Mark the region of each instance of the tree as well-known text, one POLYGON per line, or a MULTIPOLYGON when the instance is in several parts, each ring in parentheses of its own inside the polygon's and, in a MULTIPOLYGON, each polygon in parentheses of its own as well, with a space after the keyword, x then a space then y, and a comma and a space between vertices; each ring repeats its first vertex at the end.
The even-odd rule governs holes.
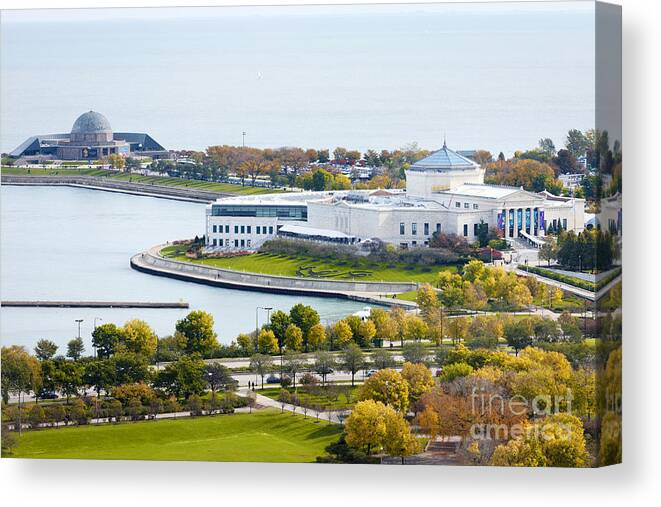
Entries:
POLYGON ((332 326, 331 330, 331 334, 333 338, 334 345, 338 348, 344 348, 350 343, 353 336, 353 333, 348 323, 344 320, 339 320, 332 326))
POLYGON ((291 322, 290 318, 288 314, 281 310, 276 310, 271 314, 270 321, 270 329, 272 330, 278 341, 278 345, 281 352, 285 344, 286 331, 291 322))
POLYGON ((460 362, 446 365, 443 369, 439 379, 442 382, 449 383, 456 379, 461 377, 465 377, 472 374, 474 370, 472 366, 466 363, 460 362))
POLYGON ((539 148, 550 158, 554 157, 556 153, 556 149, 553 141, 549 138, 544 138, 539 140, 539 148))
POLYGON ((41 375, 40 366, 38 360, 29 354, 23 347, 17 346, 2 347, 1 352, 1 374, 2 396, 4 402, 8 403, 10 393, 15 393, 19 398, 19 408, 21 393, 27 393, 31 390, 37 390, 41 382, 41 375))
POLYGON ((379 340, 391 342, 397 338, 398 334, 398 328, 397 323, 388 312, 380 308, 373 308, 370 312, 370 320, 374 323, 376 330, 375 338, 379 339, 379 340))
POLYGON ((429 332, 429 328, 423 319, 414 315, 408 315, 404 322, 404 339, 412 341, 419 341, 426 338, 429 332))
POLYGON ((119 385, 127 383, 144 382, 150 380, 150 372, 148 363, 146 357, 140 354, 129 352, 118 352, 108 360, 110 367, 114 374, 113 385, 119 385))
POLYGON ((422 396, 424 394, 432 389, 434 385, 434 380, 431 372, 429 368, 423 364, 416 364, 408 362, 405 362, 401 371, 401 375, 408 384, 409 392, 409 400, 411 405, 418 401, 422 396))
POLYGON ((405 360, 405 361, 416 364, 427 364, 428 360, 428 355, 426 347, 422 343, 418 342, 410 342, 405 344, 402 350, 402 354, 405 360))
POLYGON ((313 364, 314 371, 320 375, 322 379, 322 385, 325 385, 326 381, 327 375, 331 373, 333 368, 335 365, 335 361, 333 355, 326 351, 320 350, 315 352, 314 359, 314 366, 313 364))
POLYGON ((244 355, 248 355, 250 353, 254 352, 256 348, 255 343, 255 339, 254 335, 244 333, 240 333, 236 338, 237 344, 240 347, 241 351, 244 355))
POLYGON ((297 373, 303 369, 307 363, 303 356, 292 351, 287 351, 284 356, 284 370, 292 376, 293 388, 296 388, 296 377, 297 373))
POLYGON ((378 370, 386 368, 391 368, 395 365, 395 361, 392 355, 387 350, 383 349, 376 349, 372 354, 371 361, 372 359, 372 365, 378 370))
POLYGON ((514 349, 516 355, 518 356, 519 351, 524 349, 532 344, 532 325, 529 319, 511 319, 505 322, 504 327, 504 334, 507 341, 508 345, 514 349))
POLYGON ((327 339, 326 334, 325 327, 321 324, 315 324, 309 329, 308 334, 308 348, 311 350, 320 350, 325 348, 327 339))
POLYGON ((67 347, 67 357, 71 358, 72 360, 76 361, 80 359, 84 351, 84 344, 82 338, 74 338, 68 342, 67 347))
POLYGON ((84 384, 91 387, 97 392, 97 396, 100 396, 100 392, 103 390, 107 391, 113 385, 114 377, 114 372, 109 361, 107 360, 100 359, 90 361, 84 364, 83 380, 84 384))
POLYGON ((188 398, 193 395, 199 395, 204 393, 207 382, 205 378, 205 364, 197 353, 192 355, 184 355, 176 361, 167 365, 164 369, 158 372, 155 383, 155 387, 161 388, 167 393, 175 396, 188 398))
POLYGON ((394 411, 390 407, 386 407, 385 412, 385 420, 386 432, 382 446, 384 451, 391 456, 396 456, 401 458, 401 463, 404 464, 406 457, 420 452, 420 445, 414 435, 411 433, 409 424, 405 420, 403 415, 394 411))
POLYGON ((114 324, 108 323, 99 326, 95 328, 92 334, 92 344, 96 349, 98 359, 106 359, 113 355, 117 350, 119 343, 123 341, 123 331, 114 324))
POLYGON ((266 329, 262 329, 258 336, 258 351, 262 354, 273 354, 277 353, 279 348, 277 339, 274 334, 272 330, 266 329))
POLYGON ((255 374, 260 375, 261 379, 261 384, 262 390, 264 387, 264 378, 266 374, 270 372, 273 364, 273 360, 271 356, 258 353, 253 355, 250 359, 250 368, 255 374))
POLYGON ((131 352, 142 355, 149 358, 153 356, 156 352, 158 341, 158 337, 151 327, 144 321, 137 319, 126 321, 122 329, 121 341, 122 349, 131 352))
POLYGON ((363 347, 368 347, 371 341, 374 337, 376 333, 376 328, 374 324, 369 318, 365 320, 360 322, 358 329, 354 336, 358 344, 363 347))
POLYGON ((420 313, 423 319, 427 322, 429 321, 430 317, 439 306, 439 301, 436 292, 430 284, 424 284, 417 290, 416 301, 420 309, 420 313))
POLYGON ((555 259, 557 254, 555 246, 552 239, 547 238, 542 245, 539 250, 538 256, 540 260, 546 260, 549 266, 550 266, 551 261, 555 259))
POLYGON ((300 303, 293 306, 290 311, 290 316, 291 322, 300 328, 303 333, 304 343, 306 352, 308 349, 308 334, 313 325, 319 324, 320 320, 319 314, 311 307, 300 303))
POLYGON ((565 413, 546 417, 524 427, 524 434, 511 440, 506 444, 497 446, 491 460, 491 464, 497 466, 557 467, 585 467, 590 465, 590 458, 586 448, 586 444, 582 421, 576 417, 565 413))
POLYGON ((399 372, 389 368, 378 371, 366 380, 360 389, 359 396, 359 400, 366 400, 370 399, 381 402, 394 408, 399 411, 406 411, 409 404, 409 394, 408 385, 399 372))
POLYGON ((579 158, 585 155, 589 147, 590 149, 590 142, 584 134, 580 130, 574 129, 569 130, 565 143, 565 146, 570 153, 576 158, 579 158))
POLYGON ((58 347, 55 343, 49 340, 45 339, 40 339, 35 347, 35 354, 37 358, 42 361, 50 359, 56 354, 58 347))
POLYGON ((303 347, 303 333, 299 327, 294 324, 289 324, 286 329, 285 336, 285 346, 288 351, 292 352, 297 351, 301 351, 303 347))
POLYGON ((386 422, 384 417, 385 405, 379 401, 370 399, 359 402, 355 405, 350 416, 346 421, 345 425, 346 439, 348 445, 355 448, 364 448, 367 454, 371 453, 373 449, 380 449, 386 435, 386 422))
POLYGON ((235 391, 238 381, 234 380, 229 369, 223 365, 217 362, 215 362, 204 365, 204 373, 206 382, 214 395, 217 390, 230 391, 235 391))
POLYGON ((459 343, 466 338, 470 326, 470 322, 467 318, 463 317, 457 317, 455 318, 448 319, 448 334, 451 338, 453 344, 459 343))
POLYGON ((184 319, 179 320, 176 324, 176 330, 186 337, 186 345, 185 349, 188 354, 197 353, 204 357, 208 357, 211 353, 218 345, 217 336, 214 330, 214 321, 213 317, 210 313, 199 310, 191 311, 184 319))
POLYGON ((82 365, 76 362, 68 361, 61 361, 57 363, 57 367, 54 373, 54 380, 60 391, 66 396, 68 405, 71 396, 77 396, 79 393, 79 389, 84 386, 83 379, 84 370, 82 365))
POLYGON ((350 343, 344 350, 341 356, 342 369, 351 374, 351 382, 352 388, 355 384, 354 383, 355 374, 362 369, 365 363, 363 352, 358 345, 354 343, 350 343))

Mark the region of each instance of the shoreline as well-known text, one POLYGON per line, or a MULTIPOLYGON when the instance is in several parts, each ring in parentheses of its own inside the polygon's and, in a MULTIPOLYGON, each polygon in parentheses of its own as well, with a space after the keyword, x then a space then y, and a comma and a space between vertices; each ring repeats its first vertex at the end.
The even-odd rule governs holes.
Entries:
POLYGON ((10 186, 60 186, 118 193, 148 197, 160 198, 187 202, 208 204, 219 198, 228 197, 236 194, 205 190, 139 183, 101 177, 81 175, 77 176, 42 176, 8 175, 2 174, 0 184, 10 186))
POLYGON ((157 245, 144 252, 131 256, 130 263, 131 268, 144 273, 196 283, 238 290, 262 292, 289 295, 299 295, 345 299, 383 306, 398 306, 410 309, 418 307, 415 303, 390 297, 384 295, 417 290, 418 283, 398 282, 371 282, 337 281, 318 279, 307 279, 243 272, 206 266, 167 259, 161 256, 159 252, 166 245, 157 245))

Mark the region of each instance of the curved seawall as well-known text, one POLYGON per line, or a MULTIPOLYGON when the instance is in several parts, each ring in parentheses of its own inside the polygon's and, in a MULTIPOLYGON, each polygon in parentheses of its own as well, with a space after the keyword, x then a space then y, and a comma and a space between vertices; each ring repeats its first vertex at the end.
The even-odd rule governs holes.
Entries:
MULTIPOLYGON (((130 263, 132 268, 142 272, 198 283, 241 290, 249 290, 285 294, 297 294, 310 296, 337 297, 362 300, 378 304, 389 304, 388 300, 378 296, 417 290, 417 283, 397 282, 371 282, 313 279, 277 276, 235 271, 167 259, 158 254, 164 245, 160 245, 132 257, 130 263)), ((402 304, 402 301, 396 300, 395 304, 402 304)))

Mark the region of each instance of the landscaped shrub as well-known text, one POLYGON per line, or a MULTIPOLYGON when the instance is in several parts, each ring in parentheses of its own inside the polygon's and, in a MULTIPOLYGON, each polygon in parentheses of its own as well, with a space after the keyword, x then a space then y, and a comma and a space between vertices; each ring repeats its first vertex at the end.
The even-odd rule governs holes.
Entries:
POLYGON ((193 416, 198 416, 203 415, 203 404, 200 396, 194 394, 189 397, 186 404, 187 408, 193 416))
POLYGON ((318 384, 318 380, 316 376, 309 372, 305 372, 300 378, 299 383, 303 386, 314 386, 318 384))

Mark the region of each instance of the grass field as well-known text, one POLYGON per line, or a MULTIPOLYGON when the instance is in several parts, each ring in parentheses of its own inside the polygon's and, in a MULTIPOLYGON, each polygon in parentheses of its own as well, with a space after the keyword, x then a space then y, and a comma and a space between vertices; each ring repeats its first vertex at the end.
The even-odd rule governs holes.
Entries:
POLYGON ((191 260, 183 255, 186 248, 179 246, 169 246, 160 251, 163 256, 177 260, 193 262, 220 268, 249 272, 283 276, 310 278, 321 278, 335 280, 394 281, 405 282, 434 282, 439 271, 444 270, 456 271, 456 266, 434 266, 430 267, 415 265, 377 263, 362 259, 351 261, 312 258, 301 256, 290 256, 266 254, 259 253, 234 257, 191 260))
POLYGON ((128 423, 41 430, 24 432, 14 453, 5 457, 64 459, 176 460, 199 461, 310 462, 323 453, 326 446, 338 438, 341 431, 340 427, 326 422, 318 422, 288 413, 281 414, 277 409, 266 409, 249 414, 245 413, 230 415, 128 423))
POLYGON ((3 167, 1 173, 12 175, 51 176, 65 176, 80 175, 106 177, 118 180, 128 181, 129 179, 133 182, 184 188, 250 195, 251 194, 261 194, 281 192, 277 190, 238 185, 227 183, 220 183, 163 176, 143 176, 136 174, 122 173, 115 171, 91 168, 85 169, 62 167, 46 169, 30 169, 28 175, 28 170, 23 168, 3 167))
MULTIPOLYGON (((359 386, 352 387, 348 384, 338 391, 337 399, 327 396, 323 388, 318 387, 314 394, 306 392, 306 390, 299 388, 296 395, 305 403, 324 406, 326 410, 335 410, 349 408, 357 401, 357 392, 359 386), (350 392, 348 400, 344 389, 345 387, 350 392)), ((270 387, 256 391, 260 394, 275 400, 279 399, 278 398, 281 390, 280 386, 276 388, 270 387)), ((289 388, 290 393, 295 392, 293 388, 289 388)), ((357 374, 357 378, 361 375, 357 374)))

